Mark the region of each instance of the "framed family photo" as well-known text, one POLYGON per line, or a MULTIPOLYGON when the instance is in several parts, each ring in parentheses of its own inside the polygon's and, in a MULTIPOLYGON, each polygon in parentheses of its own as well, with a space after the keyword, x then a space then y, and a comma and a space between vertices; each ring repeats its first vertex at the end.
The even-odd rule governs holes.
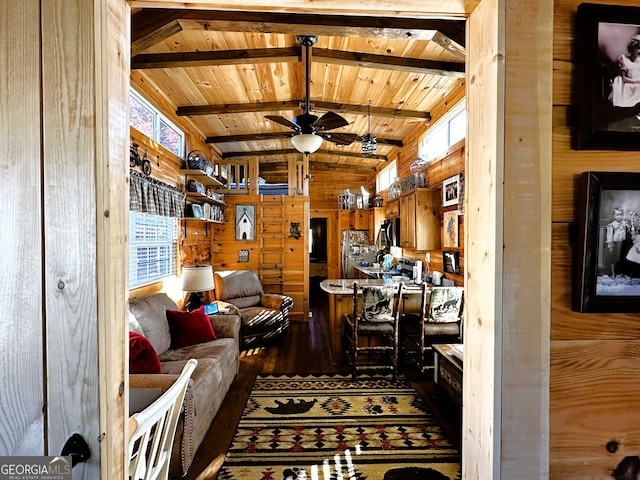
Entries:
POLYGON ((581 175, 578 193, 578 225, 579 231, 575 278, 573 293, 574 310, 581 312, 640 312, 640 173, 608 172, 586 172, 581 175))
POLYGON ((460 191, 460 175, 455 175, 455 176, 445 179, 442 184, 443 198, 443 207, 457 205, 459 201, 460 191))
POLYGON ((572 100, 577 106, 575 137, 575 149, 640 150, 640 7, 589 4, 585 3, 578 6, 574 52, 576 68, 572 89, 576 97, 572 100))

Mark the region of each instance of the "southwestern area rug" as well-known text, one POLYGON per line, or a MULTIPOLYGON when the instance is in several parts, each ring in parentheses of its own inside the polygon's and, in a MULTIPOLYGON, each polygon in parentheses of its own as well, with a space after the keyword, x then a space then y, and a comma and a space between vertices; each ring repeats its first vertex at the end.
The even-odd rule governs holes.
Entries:
POLYGON ((350 376, 274 376, 258 377, 246 405, 218 478, 222 480, 331 480, 335 479, 382 480, 460 480, 460 452, 454 447, 414 389, 405 381, 395 384, 383 378, 367 377, 354 383, 350 381, 350 376))

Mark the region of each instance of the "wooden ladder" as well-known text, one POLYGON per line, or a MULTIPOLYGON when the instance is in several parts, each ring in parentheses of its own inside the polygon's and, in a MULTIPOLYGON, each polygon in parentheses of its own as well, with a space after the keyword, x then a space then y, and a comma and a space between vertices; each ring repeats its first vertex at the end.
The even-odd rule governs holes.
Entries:
POLYGON ((283 294, 284 290, 284 281, 285 229, 286 222, 284 196, 269 196, 261 195, 260 209, 261 243, 259 275, 265 292, 283 294))

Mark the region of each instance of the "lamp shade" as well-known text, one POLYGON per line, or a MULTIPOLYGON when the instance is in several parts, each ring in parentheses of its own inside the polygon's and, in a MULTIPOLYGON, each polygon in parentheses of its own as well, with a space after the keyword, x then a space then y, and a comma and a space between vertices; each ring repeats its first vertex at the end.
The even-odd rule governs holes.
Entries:
POLYGON ((300 152, 306 154, 313 153, 317 151, 320 147, 322 143, 323 139, 319 136, 314 134, 300 134, 295 136, 291 139, 293 146, 300 152))
POLYGON ((182 268, 182 290, 188 292, 200 292, 212 290, 214 289, 213 271, 211 265, 204 265, 200 266, 187 266, 182 268))

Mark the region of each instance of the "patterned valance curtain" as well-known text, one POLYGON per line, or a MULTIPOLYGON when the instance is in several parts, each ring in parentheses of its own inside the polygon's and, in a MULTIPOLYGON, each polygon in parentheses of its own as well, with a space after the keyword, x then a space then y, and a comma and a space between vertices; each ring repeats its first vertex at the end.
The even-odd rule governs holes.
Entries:
POLYGON ((178 189, 161 181, 145 176, 142 173, 135 170, 130 170, 130 202, 129 206, 131 211, 136 211, 163 216, 182 218, 183 214, 184 202, 185 194, 178 189))

